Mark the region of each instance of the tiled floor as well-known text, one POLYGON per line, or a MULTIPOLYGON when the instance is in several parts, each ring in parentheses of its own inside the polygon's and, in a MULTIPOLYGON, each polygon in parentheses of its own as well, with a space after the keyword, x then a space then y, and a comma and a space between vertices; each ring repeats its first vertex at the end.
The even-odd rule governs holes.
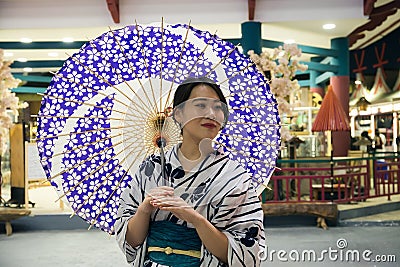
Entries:
MULTIPOLYGON (((388 197, 383 197, 371 198, 363 202, 357 202, 349 204, 339 204, 338 207, 339 211, 347 211, 357 209, 366 209, 386 204, 393 204, 400 203, 400 195, 392 195, 388 201, 388 197)), ((377 211, 375 214, 363 216, 360 216, 356 218, 349 219, 349 221, 378 221, 376 222, 385 221, 400 221, 400 210, 396 210, 394 211, 385 211, 378 213, 377 211)))
POLYGON ((390 198, 390 200, 388 200, 388 197, 382 197, 370 198, 366 201, 365 202, 359 201, 361 202, 356 202, 348 204, 339 204, 338 206, 339 210, 345 210, 349 209, 360 208, 378 205, 380 204, 396 202, 400 202, 400 195, 392 195, 390 198))
MULTIPOLYGON (((299 267, 303 266, 312 267, 326 266, 331 267, 357 267, 376 266, 393 267, 398 266, 400 239, 397 238, 400 227, 335 227, 325 231, 315 227, 295 227, 287 228, 266 228, 268 257, 261 263, 261 267, 273 266, 278 267, 299 267), (381 263, 367 262, 361 257, 357 260, 353 259, 349 261, 344 258, 338 259, 338 249, 341 244, 346 257, 348 250, 352 253, 356 252, 371 251, 372 255, 395 255, 395 261, 381 263), (294 255, 292 251, 306 252, 306 259, 294 261, 289 255, 294 255), (310 251, 316 251, 318 255, 318 261, 308 259, 307 256, 310 251), (328 249, 333 251, 332 255, 319 253, 323 250, 327 251, 328 249), (279 260, 280 255, 287 260, 279 260), (287 254, 276 253, 280 250, 287 254)), ((71 230, 67 231, 44 231, 18 232, 10 236, 0 235, 0 267, 20 267, 25 266, 56 267, 103 267, 126 266, 125 258, 118 246, 113 236, 109 236, 99 230, 71 230)))
POLYGON ((400 221, 400 210, 394 210, 396 211, 392 211, 380 213, 372 215, 359 217, 351 219, 348 220, 350 221, 360 221, 358 222, 367 221, 375 221, 379 222, 386 221, 400 221))

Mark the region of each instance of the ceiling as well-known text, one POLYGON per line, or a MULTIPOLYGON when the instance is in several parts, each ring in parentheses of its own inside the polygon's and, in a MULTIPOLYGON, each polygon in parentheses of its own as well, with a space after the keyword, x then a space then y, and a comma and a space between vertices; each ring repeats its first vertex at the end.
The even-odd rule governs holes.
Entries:
MULTIPOLYGON (((292 39, 299 44, 324 48, 329 48, 332 38, 349 36, 350 41, 354 41, 350 49, 360 48, 378 40, 399 27, 400 19, 398 11, 400 0, 246 0, 166 0, 70 0, 66 1, 56 0, 0 0, 0 49, 3 42, 19 42, 22 37, 29 38, 34 42, 53 41, 60 42, 66 36, 78 41, 86 41, 96 37, 106 31, 137 22, 143 24, 159 21, 163 18, 166 23, 190 23, 200 29, 215 32, 222 38, 241 38, 241 22, 252 20, 262 22, 262 38, 282 42, 288 39, 292 39), (331 30, 323 30, 322 25, 326 23, 335 23, 337 27, 331 30), (119 23, 114 22, 112 15, 119 15, 119 23), (358 33, 360 38, 350 33, 358 33), (106 3, 110 3, 110 9, 106 3)), ((75 49, 56 49, 49 47, 45 49, 6 49, 8 59, 16 61, 20 58, 25 58, 29 61, 36 60, 65 60, 75 49), (48 52, 59 53, 50 56, 48 52)), ((37 71, 43 71, 50 68, 45 68, 37 71)))

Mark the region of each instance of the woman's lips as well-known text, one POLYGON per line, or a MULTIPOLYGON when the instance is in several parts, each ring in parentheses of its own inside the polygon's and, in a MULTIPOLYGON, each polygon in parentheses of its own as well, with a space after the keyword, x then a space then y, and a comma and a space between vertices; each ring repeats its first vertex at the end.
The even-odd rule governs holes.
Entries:
POLYGON ((212 128, 216 128, 217 126, 215 124, 209 123, 204 123, 206 124, 201 124, 201 126, 212 129, 212 128))

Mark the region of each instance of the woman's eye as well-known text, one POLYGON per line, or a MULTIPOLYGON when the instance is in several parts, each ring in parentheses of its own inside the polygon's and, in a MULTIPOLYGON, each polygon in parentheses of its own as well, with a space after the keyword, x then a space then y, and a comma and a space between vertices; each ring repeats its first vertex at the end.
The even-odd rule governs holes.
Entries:
POLYGON ((205 104, 197 104, 194 106, 201 108, 205 108, 205 104))

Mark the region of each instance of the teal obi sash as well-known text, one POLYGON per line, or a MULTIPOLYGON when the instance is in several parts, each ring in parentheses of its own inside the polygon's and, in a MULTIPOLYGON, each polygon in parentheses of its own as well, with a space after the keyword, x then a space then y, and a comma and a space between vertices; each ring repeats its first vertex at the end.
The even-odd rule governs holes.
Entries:
POLYGON ((163 265, 175 267, 200 267, 200 259, 201 241, 195 229, 191 228, 168 221, 156 221, 150 223, 149 231, 147 239, 147 244, 148 258, 152 261, 163 265))

